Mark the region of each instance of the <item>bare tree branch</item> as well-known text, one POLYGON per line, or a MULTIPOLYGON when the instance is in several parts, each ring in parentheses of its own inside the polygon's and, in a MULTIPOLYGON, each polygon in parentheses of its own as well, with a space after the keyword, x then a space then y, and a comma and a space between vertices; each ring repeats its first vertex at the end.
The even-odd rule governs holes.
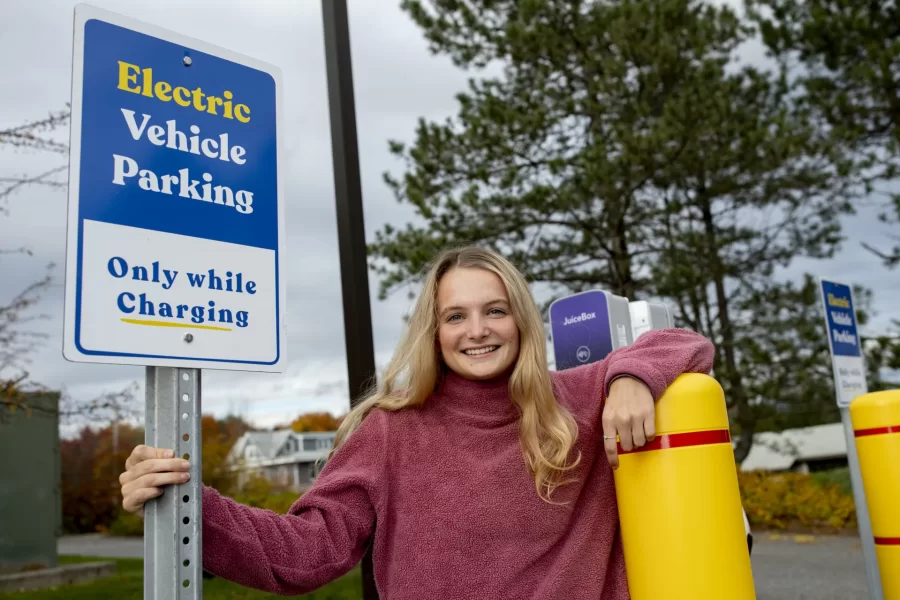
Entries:
POLYGON ((46 151, 63 154, 68 153, 68 144, 51 139, 46 135, 68 124, 71 112, 67 106, 65 110, 50 114, 47 118, 27 122, 21 125, 4 130, 0 130, 0 145, 46 151))
MULTIPOLYGON (((0 307, 0 404, 6 410, 0 411, 0 415, 8 416, 18 408, 30 410, 27 400, 37 394, 49 392, 45 387, 31 380, 27 366, 34 351, 49 335, 34 328, 35 321, 49 319, 47 314, 36 314, 32 312, 44 293, 53 283, 51 263, 44 276, 31 283, 0 307)), ((71 116, 68 105, 65 110, 49 114, 46 118, 30 121, 16 127, 0 130, 0 149, 21 148, 57 154, 67 154, 68 144, 54 139, 52 134, 58 129, 66 127, 71 116)), ((66 183, 55 180, 53 176, 66 170, 66 164, 47 169, 36 175, 0 178, 0 215, 8 213, 4 205, 13 193, 34 185, 65 187, 66 183)), ((23 248, 0 248, 0 255, 21 254, 32 256, 31 249, 23 248)))
MULTIPOLYGON (((6 147, 58 154, 67 154, 69 150, 68 143, 52 139, 51 134, 58 129, 68 125, 70 117, 70 111, 68 107, 64 110, 52 113, 45 118, 27 122, 21 125, 0 131, 0 147, 6 147)), ((0 178, 0 203, 6 201, 13 193, 30 185, 41 185, 61 188, 66 187, 67 182, 52 179, 53 175, 67 171, 67 165, 63 164, 36 175, 23 175, 15 177, 6 177, 0 178)), ((0 204, 0 213, 6 213, 4 207, 0 204)))
POLYGON ((84 425, 92 423, 138 419, 143 418, 143 407, 137 396, 139 385, 137 381, 133 381, 119 391, 105 392, 90 400, 82 400, 76 399, 67 394, 61 394, 57 410, 49 410, 44 403, 34 401, 46 394, 59 393, 40 384, 28 380, 28 372, 22 372, 17 379, 0 382, 0 425, 8 424, 16 413, 22 411, 27 418, 37 414, 57 417, 61 425, 84 425))
POLYGON ((29 362, 29 355, 37 348, 41 341, 49 337, 45 333, 34 331, 30 327, 35 321, 49 319, 47 314, 29 314, 29 310, 38 302, 42 294, 52 283, 52 276, 48 274, 41 279, 30 284, 7 304, 0 306, 0 381, 5 380, 19 382, 22 374, 26 372, 25 367, 29 362))
MULTIPOLYGON (((880 258, 887 267, 893 267, 900 264, 900 243, 889 252, 884 252, 865 242, 861 242, 861 244, 866 250, 880 258)), ((895 236, 890 236, 895 239, 900 239, 895 236)))
POLYGON ((143 419, 143 405, 136 395, 139 388, 138 381, 133 381, 120 390, 105 392, 90 400, 85 401, 75 399, 68 395, 64 395, 60 404, 60 417, 62 422, 69 424, 135 419, 143 419))
MULTIPOLYGON (((48 178, 56 174, 67 170, 68 165, 62 165, 35 176, 23 176, 19 178, 6 178, 0 179, 0 201, 4 201, 16 191, 29 185, 42 185, 61 188, 66 187, 67 183, 53 180, 48 178)), ((0 213, 8 213, 4 206, 0 204, 0 213)))

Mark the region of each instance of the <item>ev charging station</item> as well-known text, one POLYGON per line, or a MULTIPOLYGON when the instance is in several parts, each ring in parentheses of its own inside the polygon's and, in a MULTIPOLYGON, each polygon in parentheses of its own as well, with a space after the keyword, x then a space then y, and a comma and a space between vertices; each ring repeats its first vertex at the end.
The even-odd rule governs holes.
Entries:
POLYGON ((636 341, 641 334, 651 330, 670 328, 674 327, 674 320, 667 304, 661 303, 645 301, 633 301, 629 303, 629 308, 633 337, 636 341))
POLYGON ((629 303, 627 299, 602 290, 591 290, 559 299, 552 303, 549 309, 552 340, 557 370, 561 370, 595 362, 604 358, 615 349, 630 345, 633 339, 629 310, 629 303))
MULTIPOLYGON (((665 303, 646 301, 630 301, 626 298, 601 290, 590 290, 561 298, 553 302, 549 309, 551 336, 557 370, 569 369, 601 360, 610 354, 613 350, 633 344, 641 335, 649 331, 675 327, 671 310, 665 303)), ((752 534, 746 512, 742 511, 749 552, 752 551, 752 534)))

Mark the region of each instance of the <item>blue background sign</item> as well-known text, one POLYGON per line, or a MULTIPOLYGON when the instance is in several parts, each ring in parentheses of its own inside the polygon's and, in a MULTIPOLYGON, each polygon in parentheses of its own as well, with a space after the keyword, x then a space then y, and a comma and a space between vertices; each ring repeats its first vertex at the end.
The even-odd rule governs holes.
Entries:
POLYGON ((270 74, 93 18, 85 24, 80 194, 80 218, 277 250, 278 246, 276 113, 275 109, 275 82, 270 74), (234 198, 231 206, 215 202, 243 192, 252 198, 248 213, 234 198), (140 172, 146 170, 155 175, 157 191, 140 187, 140 172), (239 105, 249 108, 249 123, 238 121, 234 108, 239 105), (181 181, 166 186, 162 176, 177 176, 181 181), (231 95, 231 118, 226 117, 225 98, 231 95), (123 175, 117 184, 114 175, 119 164, 123 175), (186 54, 192 60, 189 67, 184 64, 186 54), (230 158, 233 153, 243 165, 230 158))
POLYGON ((607 296, 602 291, 589 291, 557 300, 552 304, 549 311, 552 339, 557 370, 562 370, 601 360, 613 351, 613 340, 610 326, 607 296))
POLYGON ((860 357, 860 351, 857 325, 850 286, 824 280, 821 283, 825 308, 828 336, 831 341, 832 353, 836 356, 860 357))
POLYGON ((283 278, 284 210, 280 168, 280 72, 272 66, 171 32, 81 4, 75 10, 75 21, 64 356, 73 361, 278 371, 285 360, 281 313, 286 298, 283 278))

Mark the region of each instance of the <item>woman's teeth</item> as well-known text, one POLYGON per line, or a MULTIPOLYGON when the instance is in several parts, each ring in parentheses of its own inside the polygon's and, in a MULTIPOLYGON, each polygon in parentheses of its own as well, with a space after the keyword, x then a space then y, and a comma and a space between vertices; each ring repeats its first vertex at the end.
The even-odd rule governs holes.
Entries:
POLYGON ((495 346, 491 346, 489 347, 469 350, 465 350, 464 353, 471 356, 486 354, 495 350, 499 347, 495 346))

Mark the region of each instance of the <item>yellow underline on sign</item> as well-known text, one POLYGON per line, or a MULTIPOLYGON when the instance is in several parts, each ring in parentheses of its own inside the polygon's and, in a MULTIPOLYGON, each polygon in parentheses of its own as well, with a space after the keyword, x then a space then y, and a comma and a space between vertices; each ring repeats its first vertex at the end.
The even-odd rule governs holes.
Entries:
POLYGON ((148 326, 167 327, 190 328, 221 331, 231 331, 232 328, 204 325, 203 325, 163 322, 150 320, 141 320, 137 319, 121 318, 121 321, 128 323, 148 326))

